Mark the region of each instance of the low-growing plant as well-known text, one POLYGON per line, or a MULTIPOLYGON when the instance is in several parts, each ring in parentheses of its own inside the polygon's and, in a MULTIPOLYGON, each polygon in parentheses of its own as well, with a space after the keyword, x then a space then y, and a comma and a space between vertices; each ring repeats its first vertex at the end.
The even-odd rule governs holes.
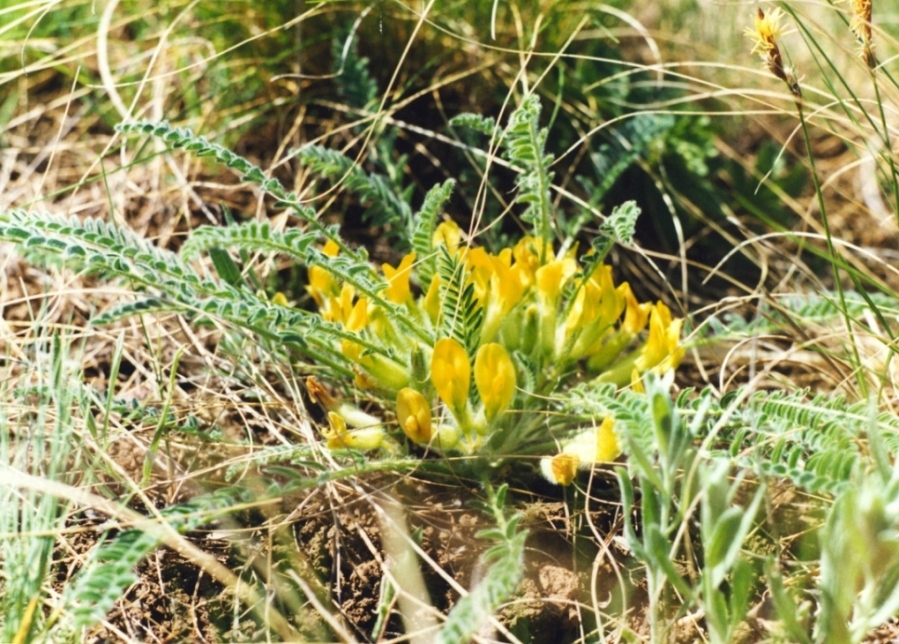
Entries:
MULTIPOLYGON (((0 238, 18 243, 34 254, 62 255, 69 265, 106 276, 126 278, 143 296, 94 318, 97 325, 133 315, 172 311, 201 322, 204 317, 226 322, 288 349, 285 356, 317 368, 317 376, 306 378, 307 394, 326 411, 327 425, 321 428, 322 442, 336 454, 380 451, 372 466, 404 470, 410 456, 461 454, 463 472, 489 484, 493 471, 507 460, 541 456, 542 473, 555 484, 570 485, 581 468, 615 459, 621 452, 613 415, 573 423, 570 417, 548 414, 548 406, 579 381, 637 386, 647 372, 669 373, 681 360, 680 323, 663 303, 638 303, 627 282, 616 286, 605 260, 615 242, 629 243, 639 211, 632 202, 616 210, 603 223, 591 247, 579 257, 572 238, 556 239, 558 218, 551 198, 552 158, 544 149, 547 133, 539 124, 539 100, 527 95, 502 131, 484 119, 463 118, 493 136, 518 174, 518 201, 531 234, 495 253, 476 246, 453 221, 438 222, 440 210, 451 196, 452 180, 430 190, 419 212, 399 222, 411 249, 395 267, 387 263, 376 271, 364 250, 355 249, 294 194, 241 157, 186 130, 150 123, 125 124, 119 129, 126 134, 152 134, 174 147, 217 159, 257 185, 291 213, 297 226, 280 231, 268 223, 255 221, 193 230, 177 255, 155 247, 125 229, 96 220, 69 219, 15 210, 0 218, 0 238), (269 296, 250 287, 232 252, 282 254, 306 267, 313 310, 290 305, 280 292, 269 296), (191 261, 208 252, 215 273, 191 261), (367 412, 354 400, 361 394, 379 406, 367 412)), ((92 560, 72 592, 103 579, 104 601, 74 612, 76 630, 101 616, 110 599, 124 588, 131 566, 159 543, 159 536, 124 533, 92 560), (130 555, 109 555, 124 547, 130 555)), ((502 545, 486 559, 492 563, 482 591, 491 614, 516 585, 523 535, 515 533, 516 520, 500 520, 502 545)), ((465 641, 482 618, 481 600, 473 596, 454 609, 444 641, 465 641)), ((499 492, 490 507, 496 516, 505 493, 499 492)), ((374 189, 369 200, 387 194, 374 189)))

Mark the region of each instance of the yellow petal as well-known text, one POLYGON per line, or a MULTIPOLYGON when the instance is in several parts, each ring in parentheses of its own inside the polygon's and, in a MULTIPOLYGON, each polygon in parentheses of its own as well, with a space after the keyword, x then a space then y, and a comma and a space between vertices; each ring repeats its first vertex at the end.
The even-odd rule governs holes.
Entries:
POLYGON ((536 272, 536 284, 539 293, 550 302, 555 302, 559 295, 563 286, 577 271, 577 265, 576 261, 567 257, 559 260, 554 260, 540 267, 536 272))
POLYGON ((467 354, 463 346, 456 340, 452 338, 444 338, 435 343, 431 364, 431 379, 442 401, 455 411, 461 410, 465 407, 468 397, 471 375, 471 368, 467 354))
POLYGON ((441 245, 445 246, 451 255, 455 255, 459 247, 461 240, 461 230, 455 222, 450 220, 442 223, 437 226, 432 239, 432 245, 435 246, 441 245))
POLYGON ((415 252, 411 252, 403 257, 399 265, 395 268, 386 263, 382 265, 382 269, 388 282, 388 286, 385 292, 385 296, 388 300, 397 304, 403 304, 412 299, 410 287, 411 268, 416 257, 415 252))
POLYGON ((614 421, 612 417, 608 416, 603 421, 600 427, 596 432, 595 446, 594 463, 612 462, 621 454, 621 449, 614 428, 614 421))
POLYGON ((599 427, 592 427, 577 434, 563 446, 562 453, 575 456, 582 467, 587 467, 593 464, 612 462, 621 454, 621 447, 614 429, 614 418, 608 415, 599 427))
POLYGON ((541 470, 543 474, 549 481, 558 485, 566 486, 572 483, 577 473, 580 463, 578 456, 574 454, 561 453, 551 458, 546 458, 541 460, 541 470))
POLYGON ((624 298, 626 305, 625 316, 620 329, 631 335, 635 335, 645 328, 652 306, 649 302, 642 304, 638 303, 629 284, 625 282, 619 288, 624 298))
POLYGON ((636 364, 641 373, 654 368, 659 374, 677 367, 684 355, 684 350, 680 345, 680 332, 683 320, 679 319, 672 320, 670 309, 662 302, 658 302, 652 309, 649 320, 649 335, 641 355, 636 364))
POLYGON ((432 434, 432 419, 430 405, 421 393, 411 388, 404 388, 397 394, 396 407, 396 412, 398 423, 405 434, 416 443, 425 444, 431 440, 432 434))
POLYGON ((508 353, 502 345, 495 343, 489 343, 480 347, 476 355, 474 368, 475 384, 482 400, 487 418, 491 420, 509 406, 514 395, 516 387, 516 377, 514 365, 508 353))
POLYGON ((322 250, 323 254, 329 257, 336 257, 339 253, 340 246, 333 240, 328 240, 322 250))

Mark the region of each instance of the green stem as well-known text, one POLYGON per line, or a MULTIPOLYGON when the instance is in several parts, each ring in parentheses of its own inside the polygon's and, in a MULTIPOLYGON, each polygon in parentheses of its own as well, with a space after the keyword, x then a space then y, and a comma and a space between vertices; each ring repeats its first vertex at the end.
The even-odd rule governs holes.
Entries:
POLYGON ((862 397, 867 397, 868 393, 867 383, 864 374, 861 370, 862 363, 859 353, 852 322, 845 299, 845 295, 840 278, 840 257, 834 245, 827 215, 827 211, 812 149, 810 135, 801 102, 797 102, 797 107, 812 178, 820 212, 830 261, 833 269, 833 276, 841 311, 847 330, 857 371, 857 380, 862 397))

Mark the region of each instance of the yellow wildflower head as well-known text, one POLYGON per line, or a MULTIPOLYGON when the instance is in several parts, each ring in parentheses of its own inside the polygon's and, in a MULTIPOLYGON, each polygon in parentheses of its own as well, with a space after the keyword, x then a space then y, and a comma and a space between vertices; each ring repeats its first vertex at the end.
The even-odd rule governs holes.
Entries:
POLYGON ((482 304, 487 297, 491 279, 495 269, 492 262, 492 256, 480 247, 469 249, 466 254, 465 258, 470 277, 469 278, 473 284, 475 289, 475 295, 482 304))
POLYGON ((435 343, 431 364, 431 379, 440 397, 455 413, 464 409, 468 399, 471 376, 471 368, 467 354, 463 346, 453 338, 444 338, 435 343))
POLYGON ((770 9, 767 13, 759 7, 754 20, 754 26, 746 28, 745 33, 753 42, 752 53, 758 53, 771 73, 786 83, 796 98, 801 98, 801 91, 799 82, 792 70, 784 65, 783 58, 777 43, 777 37, 783 33, 780 24, 784 14, 779 8, 770 9))
POLYGON ((396 413, 398 422, 405 435, 418 444, 427 444, 432 438, 432 417, 429 403, 420 392, 410 388, 403 388, 398 393, 396 403, 396 413))
POLYGON ((754 26, 745 28, 745 34, 754 41, 752 53, 758 53, 765 59, 769 53, 778 49, 776 39, 783 33, 780 24, 783 17, 783 11, 778 8, 770 9, 767 13, 759 7, 754 19, 754 26))
POLYGON ((871 21, 873 5, 871 0, 851 0, 851 11, 850 28, 859 40, 863 42, 870 42, 872 37, 871 21))
POLYGON ((416 256, 415 252, 411 252, 403 257, 399 265, 395 268, 386 263, 381 266, 388 284, 385 295, 388 300, 397 304, 404 304, 412 299, 410 287, 411 268, 416 256))
POLYGON ((513 270, 511 262, 512 254, 510 249, 504 249, 499 255, 491 256, 493 271, 491 278, 491 296, 495 302, 492 302, 502 314, 508 313, 523 297, 526 286, 522 281, 517 273, 513 270))
POLYGON ((488 343, 480 347, 476 355, 474 368, 475 382, 479 394, 484 405, 484 410, 488 420, 491 420, 508 407, 514 395, 516 387, 516 377, 514 365, 508 353, 502 345, 495 343, 488 343))
POLYGON ((360 331, 368 322, 368 301, 363 297, 356 298, 355 288, 349 284, 343 284, 338 294, 328 297, 322 309, 322 317, 327 321, 339 323, 349 331, 360 331))
POLYGON ((594 451, 594 463, 612 462, 621 454, 621 448, 614 429, 614 418, 608 415, 603 421, 600 427, 595 430, 594 451))
POLYGON ((532 236, 525 236, 519 240, 512 251, 516 263, 520 265, 525 272, 532 276, 540 266, 542 258, 552 256, 552 248, 547 246, 546 242, 539 238, 532 236))

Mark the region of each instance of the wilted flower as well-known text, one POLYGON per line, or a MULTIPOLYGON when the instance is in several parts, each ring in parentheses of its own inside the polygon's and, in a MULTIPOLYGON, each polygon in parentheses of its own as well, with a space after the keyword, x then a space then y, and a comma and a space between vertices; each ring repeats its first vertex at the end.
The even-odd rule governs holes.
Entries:
POLYGON ((348 428, 348 419, 336 412, 328 412, 329 428, 322 431, 327 443, 328 448, 333 449, 350 448, 364 451, 376 449, 383 446, 384 440, 384 430, 377 419, 369 416, 372 422, 370 425, 352 429, 348 428))
POLYGON ((599 427, 594 427, 581 432, 564 444, 560 453, 553 457, 545 458, 541 460, 541 470, 545 477, 552 482, 561 485, 569 485, 573 480, 577 469, 585 469, 594 464, 614 461, 621 453, 621 448, 614 429, 614 421, 611 416, 607 416, 599 427))
POLYGON ((851 10, 850 28, 861 44, 861 56, 870 68, 876 67, 876 60, 873 53, 874 47, 872 29, 872 15, 873 5, 872 0, 851 0, 852 9, 851 10))
POLYGON ((546 479, 555 484, 565 486, 570 485, 573 481, 576 475, 580 465, 580 460, 577 455, 573 454, 560 453, 551 458, 546 458, 541 460, 541 471, 546 479))

